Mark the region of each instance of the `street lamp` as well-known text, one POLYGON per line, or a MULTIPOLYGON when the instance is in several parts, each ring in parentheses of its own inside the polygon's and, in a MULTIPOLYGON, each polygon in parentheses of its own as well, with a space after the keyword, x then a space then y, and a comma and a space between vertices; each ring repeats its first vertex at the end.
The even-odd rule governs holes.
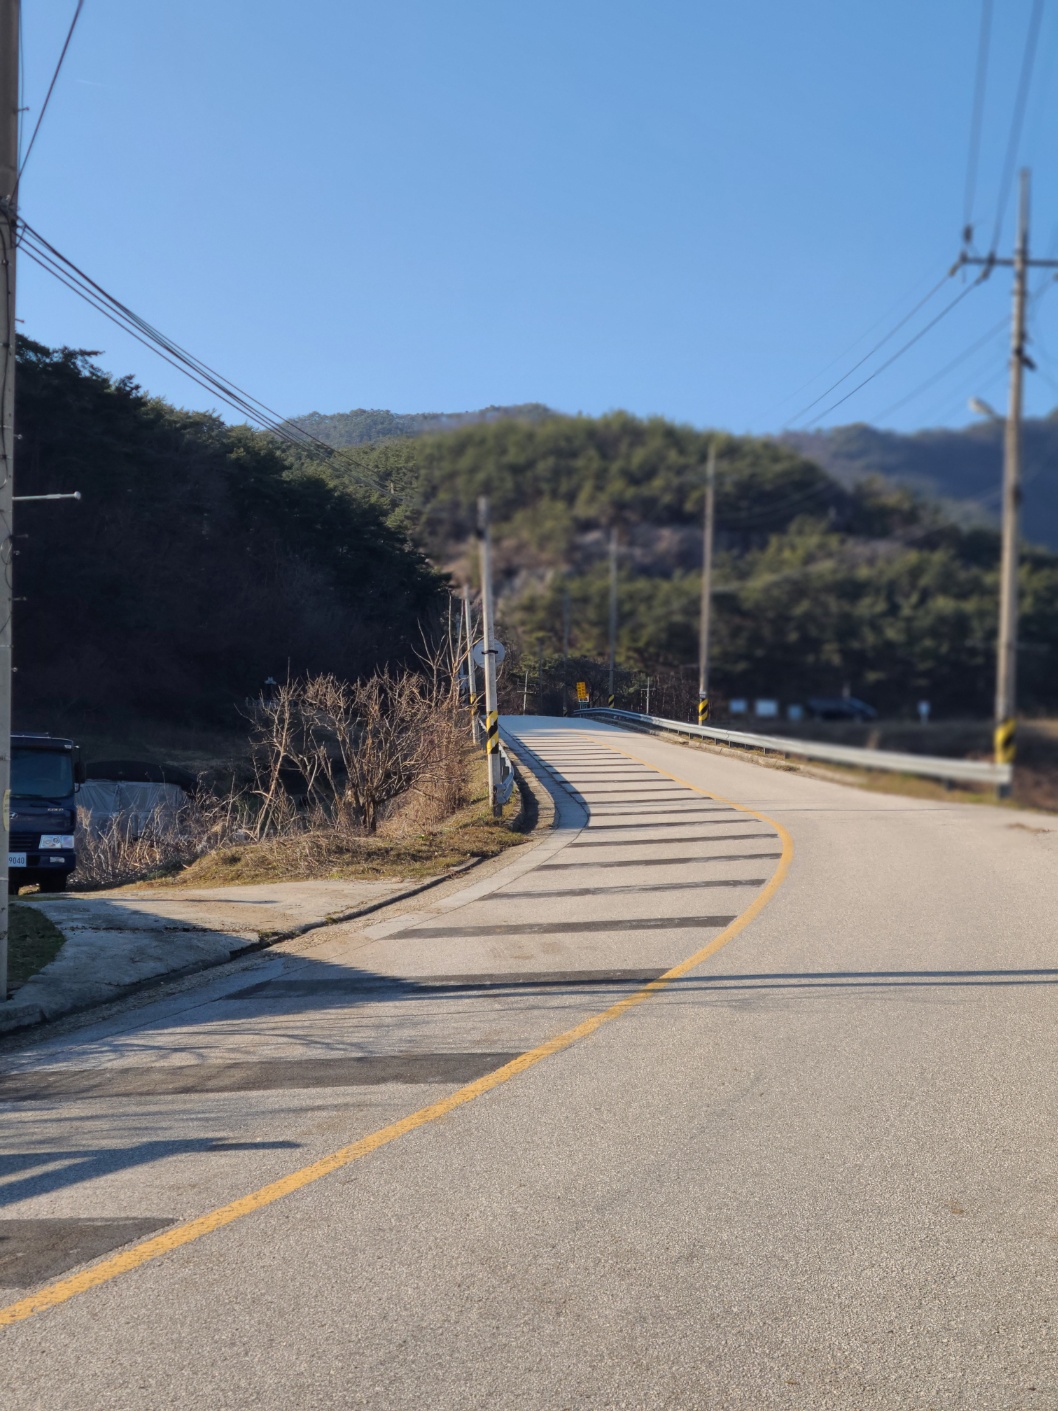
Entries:
POLYGON ((999 424, 1004 424, 1005 420, 987 401, 978 397, 970 397, 968 404, 970 410, 999 424))

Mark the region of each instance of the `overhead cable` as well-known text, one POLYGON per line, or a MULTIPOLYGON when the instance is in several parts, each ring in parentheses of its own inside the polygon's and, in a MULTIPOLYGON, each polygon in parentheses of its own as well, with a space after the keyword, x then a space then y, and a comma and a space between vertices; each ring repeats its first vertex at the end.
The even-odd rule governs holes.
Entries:
MULTIPOLYGON (((814 374, 796 387, 779 401, 774 407, 775 411, 799 395, 834 367, 842 362, 881 325, 887 323, 896 312, 905 305, 906 300, 916 294, 925 280, 920 279, 900 296, 896 301, 855 339, 832 358, 814 374)), ((933 272, 926 278, 932 280, 933 272)))
POLYGON ((1037 47, 1045 0, 1033 0, 1023 53, 1021 68, 1000 184, 995 223, 989 251, 994 253, 998 245, 1015 170, 1037 47))
POLYGON ((862 357, 838 379, 798 412, 786 425, 791 426, 799 421, 821 401, 827 397, 869 360, 904 327, 905 327, 938 292, 955 272, 954 268, 947 272, 899 322, 862 357))
POLYGON ((32 150, 58 78, 83 7, 84 0, 78 0, 54 71, 28 145, 20 164, 16 180, 16 190, 32 150))
POLYGON ((166 361, 256 424, 270 431, 284 441, 328 458, 335 454, 334 447, 284 418, 281 414, 228 379, 163 333, 110 294, 53 246, 26 221, 19 218, 19 245, 27 256, 143 345, 150 347, 166 361))
POLYGON ((992 22, 992 0, 982 0, 981 21, 978 45, 978 53, 971 120, 964 204, 963 242, 966 247, 971 246, 973 235, 973 215, 979 158, 992 22))
POLYGON ((960 304, 959 303, 986 278, 990 272, 990 267, 986 266, 980 275, 971 283, 966 285, 954 299, 888 359, 854 387, 812 419, 812 424, 817 425, 827 416, 891 366, 960 304))

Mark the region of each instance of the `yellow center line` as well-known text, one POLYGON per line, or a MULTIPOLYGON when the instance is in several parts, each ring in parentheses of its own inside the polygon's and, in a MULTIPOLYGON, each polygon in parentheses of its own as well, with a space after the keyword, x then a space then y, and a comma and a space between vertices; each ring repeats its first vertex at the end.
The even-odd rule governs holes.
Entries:
POLYGON ((600 1027, 624 1015, 694 969, 726 945, 759 915, 786 877, 793 854, 793 843, 786 829, 770 817, 709 792, 607 742, 606 748, 639 762, 702 795, 726 804, 774 826, 782 842, 782 856, 771 878, 752 903, 712 941, 634 993, 570 1029, 529 1050, 503 1066, 457 1090, 450 1095, 261 1188, 92 1265, 71 1277, 60 1279, 30 1295, 0 1309, 0 1326, 17 1323, 70 1300, 294 1193, 402 1137, 445 1116, 595 1033, 600 1027))

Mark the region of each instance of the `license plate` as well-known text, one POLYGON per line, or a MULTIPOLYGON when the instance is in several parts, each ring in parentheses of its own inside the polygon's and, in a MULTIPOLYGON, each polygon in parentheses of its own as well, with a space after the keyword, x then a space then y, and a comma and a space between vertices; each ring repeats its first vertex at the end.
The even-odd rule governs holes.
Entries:
POLYGON ((8 868, 25 868, 27 865, 27 855, 23 852, 21 853, 9 852, 8 859, 8 868))

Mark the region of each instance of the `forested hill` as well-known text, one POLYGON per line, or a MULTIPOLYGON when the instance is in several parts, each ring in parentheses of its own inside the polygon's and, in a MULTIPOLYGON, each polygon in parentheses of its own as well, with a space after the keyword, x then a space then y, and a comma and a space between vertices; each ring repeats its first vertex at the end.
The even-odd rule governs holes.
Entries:
POLYGON ((308 431, 318 438, 335 447, 352 446, 393 437, 413 436, 485 422, 512 419, 527 421, 537 421, 553 417, 555 413, 543 404, 529 403, 515 406, 491 406, 480 410, 455 413, 424 413, 402 414, 386 410, 355 409, 345 413, 326 414, 314 412, 292 420, 292 425, 308 431))
POLYGON ((16 487, 21 495, 80 489, 82 502, 17 505, 14 634, 16 720, 20 727, 58 731, 142 716, 238 726, 237 707, 256 694, 265 678, 322 669, 353 676, 387 660, 399 663, 421 645, 420 626, 439 612, 441 580, 374 499, 337 486, 312 465, 297 470, 272 438, 203 414, 188 414, 143 394, 131 381, 110 379, 81 352, 49 349, 20 336, 18 349, 16 487))
MULTIPOLYGON (((998 544, 992 528, 955 525, 937 506, 883 480, 844 485, 807 458, 773 440, 718 436, 718 548, 715 689, 724 694, 774 695, 790 701, 849 688, 886 710, 908 710, 923 695, 948 714, 987 713, 993 675, 998 544)), ((380 504, 458 583, 475 579, 474 506, 479 493, 491 495, 502 629, 511 645, 535 657, 538 642, 551 654, 560 650, 563 593, 570 594, 573 651, 599 657, 606 653, 608 531, 616 524, 621 540, 620 659, 631 668, 693 670, 696 654, 704 471, 709 435, 684 426, 616 414, 600 418, 560 417, 530 422, 510 420, 364 445, 331 460, 328 472, 338 484, 373 484, 380 504)), ((1022 684, 1025 704, 1058 705, 1054 650, 1058 645, 1058 556, 1037 549, 1027 554, 1023 573, 1022 684)))
MULTIPOLYGON (((1003 455, 1003 429, 998 423, 981 420, 960 430, 948 429, 927 430, 905 435, 859 423, 814 433, 786 432, 781 438, 783 443, 816 461, 847 486, 875 474, 949 502, 952 511, 968 519, 997 523, 1003 455)), ((1023 425, 1023 533, 1028 540, 1058 550, 1058 412, 1044 419, 1026 419, 1023 425)))

